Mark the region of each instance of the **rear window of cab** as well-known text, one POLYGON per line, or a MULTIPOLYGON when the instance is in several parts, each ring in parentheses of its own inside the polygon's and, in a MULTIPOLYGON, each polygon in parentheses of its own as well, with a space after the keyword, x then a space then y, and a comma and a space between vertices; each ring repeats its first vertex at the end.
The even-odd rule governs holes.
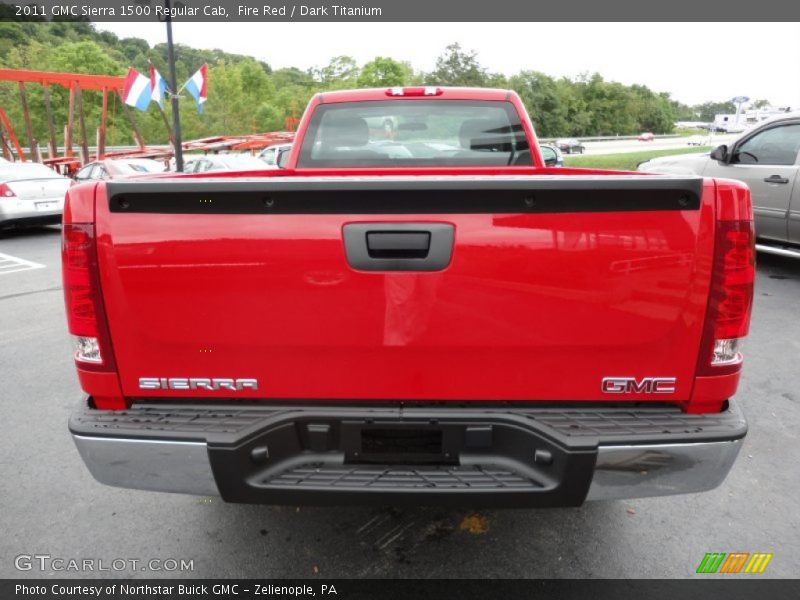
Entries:
POLYGON ((391 100, 335 103, 318 105, 315 110, 303 141, 297 166, 301 168, 351 167, 522 166, 533 165, 524 130, 513 104, 507 101, 427 100, 391 100))

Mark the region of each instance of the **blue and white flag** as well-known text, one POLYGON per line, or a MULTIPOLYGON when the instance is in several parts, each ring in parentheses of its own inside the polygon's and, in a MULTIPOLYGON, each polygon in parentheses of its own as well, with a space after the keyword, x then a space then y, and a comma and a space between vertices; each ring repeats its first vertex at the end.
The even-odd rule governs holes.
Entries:
POLYGON ((167 91, 167 83, 157 70, 154 65, 150 62, 150 84, 152 92, 151 96, 152 100, 159 104, 159 105, 163 111, 164 106, 164 96, 167 91))
POLYGON ((208 82, 207 71, 207 65, 203 64, 198 70, 184 85, 183 87, 195 100, 199 115, 203 113, 203 105, 207 98, 207 86, 208 82))
POLYGON ((141 111, 146 111, 151 101, 152 93, 150 79, 142 75, 132 68, 130 68, 124 82, 122 97, 125 104, 132 106, 141 111))

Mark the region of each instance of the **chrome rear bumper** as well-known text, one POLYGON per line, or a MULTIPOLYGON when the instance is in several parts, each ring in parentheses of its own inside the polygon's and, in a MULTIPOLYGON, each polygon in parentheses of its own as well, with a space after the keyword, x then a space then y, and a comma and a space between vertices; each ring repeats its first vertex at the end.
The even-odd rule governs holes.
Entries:
MULTIPOLYGON (((287 487, 286 478, 273 477, 272 481, 281 480, 282 487, 259 491, 263 496, 241 496, 241 492, 231 493, 231 473, 227 466, 250 462, 254 445, 260 431, 291 423, 297 429, 309 418, 307 412, 320 409, 266 409, 259 417, 257 409, 243 409, 242 415, 221 409, 216 419, 207 417, 215 408, 203 409, 204 422, 218 423, 218 435, 189 428, 180 408, 140 413, 136 422, 146 424, 142 437, 131 436, 125 421, 134 411, 105 413, 90 426, 78 424, 87 411, 99 413, 83 407, 71 422, 73 439, 89 471, 100 483, 125 488, 204 495, 233 496, 233 501, 264 502, 285 503, 316 503, 316 498, 330 494, 326 504, 338 503, 343 493, 356 494, 355 501, 365 501, 363 490, 300 489, 296 498, 287 487), (211 458, 210 452, 219 452, 220 441, 233 430, 226 423, 238 423, 237 440, 250 440, 239 444, 243 451, 225 456, 227 463, 211 458), (164 417, 184 425, 173 435, 165 431, 164 417), (190 439, 209 435, 209 440, 190 439), (154 414, 166 415, 160 420, 154 414), (119 421, 111 415, 120 414, 119 421)), ((718 415, 686 415, 670 413, 678 443, 663 443, 670 436, 658 431, 659 443, 642 441, 643 433, 625 433, 569 441, 566 452, 580 455, 574 466, 560 470, 556 477, 581 479, 585 483, 570 481, 564 484, 582 489, 576 501, 571 497, 565 505, 576 505, 583 501, 651 497, 707 491, 722 483, 738 455, 747 427, 740 410, 732 404, 725 413, 718 415), (587 441, 593 456, 586 465, 587 441)), ((308 465, 316 465, 319 481, 342 472, 343 457, 333 449, 321 454, 306 448, 301 451, 292 450, 283 463, 277 462, 278 472, 309 472, 308 465)), ((486 481, 481 481, 474 497, 477 504, 491 497, 517 497, 509 506, 528 506, 518 498, 527 490, 486 489, 486 481)), ((418 489, 429 486, 416 483, 416 489, 402 490, 405 502, 418 496, 420 505, 437 499, 437 490, 418 489)), ((476 464, 475 453, 466 452, 460 462, 462 466, 442 467, 444 471, 456 471, 459 485, 463 474, 474 479, 475 473, 462 465, 476 464)), ((423 471, 410 467, 389 467, 393 482, 410 478, 423 471)), ((528 419, 537 418, 538 435, 547 430, 547 421, 553 415, 531 409, 528 419)), ((499 423, 502 415, 489 411, 476 415, 474 411, 463 417, 499 423)), ((234 474, 233 479, 259 486, 269 477, 254 483, 256 476, 234 474)), ((393 496, 371 488, 372 497, 391 504, 393 496)), ((265 441, 271 458, 285 451, 272 441, 265 441)), ((651 424, 658 421, 657 413, 645 410, 641 413, 651 424)), ((458 500, 470 504, 470 489, 458 494, 458 500)), ((591 411, 582 408, 580 422, 590 422, 591 411)), ((496 451, 492 463, 508 466, 512 461, 497 460, 496 451)), ((640 413, 624 411, 616 419, 623 421, 622 417, 640 413)), ((502 428, 497 426, 494 440, 501 439, 502 428)), ((452 489, 440 491, 449 494, 448 501, 453 502, 452 489)), ((350 418, 346 413, 365 409, 345 409, 343 418, 350 418)), ((515 424, 520 425, 519 413, 514 413, 515 424)), ((536 486, 530 486, 529 494, 537 494, 536 486)), ((393 483, 390 492, 397 493, 397 483, 393 483)), ((311 423, 321 420, 312 414, 311 423)), ((327 407, 326 414, 336 414, 327 407)), ((541 481, 547 481, 547 472, 541 481)))
POLYGON ((73 439, 86 466, 97 481, 112 486, 134 489, 203 495, 219 495, 211 469, 206 442, 198 442, 100 437, 87 437, 73 434, 73 439))
POLYGON ((728 474, 740 450, 741 440, 704 443, 690 443, 680 444, 600 447, 594 473, 587 500, 607 500, 661 496, 708 491, 719 486, 728 474))
MULTIPOLYGON (((719 486, 725 478, 739 453, 741 442, 736 440, 725 442, 603 447, 599 448, 597 462, 586 501, 651 497, 708 491, 719 486)), ((206 442, 162 441, 92 437, 73 435, 73 439, 89 471, 97 481, 106 485, 133 489, 203 495, 219 495, 209 460, 206 442)))

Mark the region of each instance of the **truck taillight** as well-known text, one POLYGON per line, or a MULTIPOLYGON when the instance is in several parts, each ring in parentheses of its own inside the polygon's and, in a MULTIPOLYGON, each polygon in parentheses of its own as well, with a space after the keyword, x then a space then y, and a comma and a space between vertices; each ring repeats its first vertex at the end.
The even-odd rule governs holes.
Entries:
POLYGON ((62 266, 63 284, 69 332, 72 334, 75 346, 75 361, 83 368, 107 371, 114 370, 113 362, 100 291, 94 228, 93 224, 85 223, 63 224, 62 233, 62 266))
POLYGON ((710 295, 698 370, 698 375, 707 376, 728 374, 739 370, 742 361, 741 348, 742 340, 748 333, 753 296, 755 273, 755 236, 749 190, 742 186, 727 183, 719 185, 715 245, 710 295))

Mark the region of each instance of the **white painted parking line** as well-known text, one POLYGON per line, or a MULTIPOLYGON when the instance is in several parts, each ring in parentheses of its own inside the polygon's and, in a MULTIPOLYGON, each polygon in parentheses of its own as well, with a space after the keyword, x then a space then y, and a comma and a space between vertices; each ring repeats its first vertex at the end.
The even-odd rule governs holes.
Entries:
POLYGON ((45 268, 45 265, 9 255, 8 254, 0 253, 0 275, 42 268, 45 268))

